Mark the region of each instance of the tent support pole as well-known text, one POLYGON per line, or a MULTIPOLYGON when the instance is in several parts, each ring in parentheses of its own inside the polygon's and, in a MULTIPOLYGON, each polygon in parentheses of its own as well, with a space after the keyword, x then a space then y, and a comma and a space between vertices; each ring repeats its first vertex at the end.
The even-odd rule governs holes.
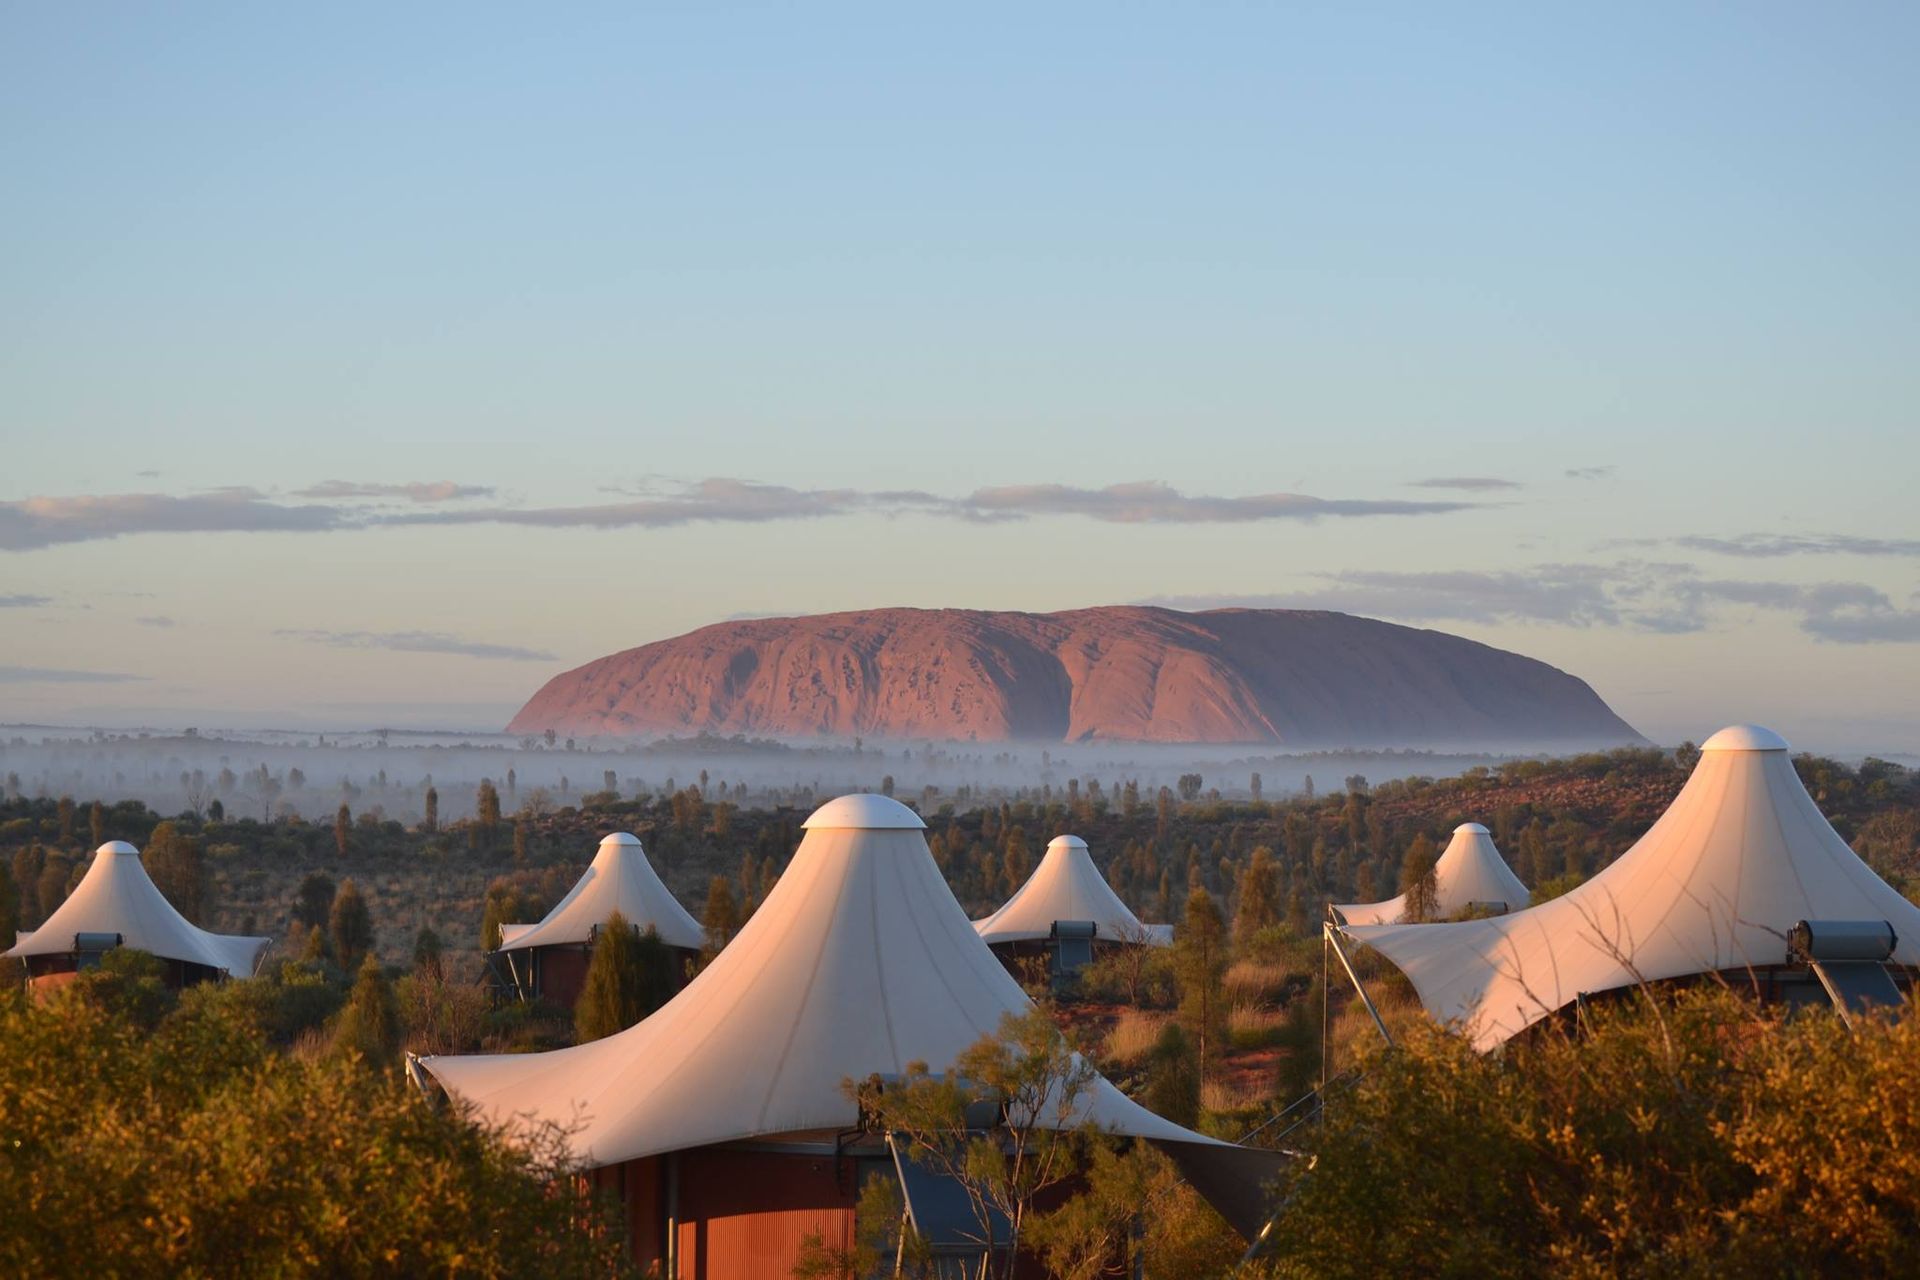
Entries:
POLYGON ((678 1233, 678 1201, 679 1183, 678 1152, 668 1152, 665 1158, 666 1203, 664 1255, 666 1280, 679 1280, 678 1233))
POLYGON ((1323 936, 1338 958, 1364 1006, 1389 1047, 1394 1045, 1393 1039, 1370 997, 1339 942, 1331 922, 1323 923, 1323 936))

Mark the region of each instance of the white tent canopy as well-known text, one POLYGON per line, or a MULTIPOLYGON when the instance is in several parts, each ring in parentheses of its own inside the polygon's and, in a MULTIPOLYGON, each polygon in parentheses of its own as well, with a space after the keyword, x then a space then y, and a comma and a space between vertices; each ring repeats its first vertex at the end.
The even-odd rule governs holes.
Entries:
POLYGON ((1920 910, 1872 872, 1826 822, 1794 772, 1785 740, 1766 729, 1742 725, 1720 731, 1703 744, 1700 762, 1669 809, 1644 836, 1605 870, 1565 895, 1516 914, 1455 924, 1352 926, 1348 935, 1377 949, 1407 974, 1430 1014, 1457 1023, 1481 1049, 1492 1048, 1579 996, 1648 981, 1786 962, 1788 933, 1797 921, 1887 920, 1898 938, 1894 962, 1920 965, 1920 910))
POLYGON ((78 933, 121 934, 122 944, 162 958, 201 965, 239 977, 252 976, 272 939, 214 934, 189 922, 169 903, 149 877, 134 846, 119 840, 101 845, 80 884, 36 931, 18 933, 16 945, 4 954, 13 958, 73 953, 78 933))
POLYGON ((1085 841, 1078 836, 1064 835, 1052 839, 1038 868, 1001 908, 975 924, 976 931, 989 945, 1050 938, 1055 921, 1091 921, 1097 926, 1097 939, 1167 945, 1172 941, 1172 926, 1143 924, 1112 889, 1091 860, 1085 841))
MULTIPOLYGON (((941 1069, 982 1036, 996 1032, 1003 1014, 1029 1008, 1027 996, 976 934, 930 856, 919 817, 890 798, 855 794, 831 802, 812 814, 791 864, 755 915, 717 958, 663 1008, 621 1034, 545 1053, 430 1057, 421 1062, 447 1089, 498 1122, 550 1121, 571 1127, 570 1145, 590 1167, 747 1138, 851 1128, 859 1119, 841 1081, 903 1071, 917 1060, 941 1069)), ((1230 1201, 1238 1227, 1258 1218, 1258 1179, 1244 1176, 1249 1160, 1270 1157, 1209 1139, 1146 1111, 1103 1079, 1092 1089, 1091 1117, 1114 1131, 1163 1143, 1204 1193, 1230 1201)))
POLYGON ((591 864, 567 895, 537 924, 501 924, 501 951, 583 942, 616 911, 641 930, 652 927, 669 946, 697 951, 707 941, 702 927, 671 894, 652 867, 637 836, 622 831, 604 837, 591 864))
MULTIPOLYGON (((1509 913, 1529 906, 1530 892, 1503 860, 1486 826, 1470 822, 1459 825, 1435 865, 1435 916, 1439 919, 1450 917, 1477 903, 1500 903, 1509 913)), ((1385 902, 1336 906, 1340 920, 1347 925, 1400 924, 1406 911, 1405 893, 1385 902)))

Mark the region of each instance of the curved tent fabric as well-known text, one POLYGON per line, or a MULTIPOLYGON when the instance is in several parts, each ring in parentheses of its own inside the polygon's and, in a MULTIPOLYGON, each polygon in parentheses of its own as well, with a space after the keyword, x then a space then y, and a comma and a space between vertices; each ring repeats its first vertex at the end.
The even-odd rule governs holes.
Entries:
POLYGON ((668 890, 653 869, 638 838, 627 832, 611 834, 600 842, 593 861, 566 896, 537 924, 501 924, 501 950, 585 943, 594 929, 618 911, 641 930, 652 926, 669 946, 695 951, 706 945, 705 931, 668 890))
MULTIPOLYGON (((755 915, 713 962, 661 1009, 626 1031, 588 1044, 542 1053, 427 1057, 420 1064, 444 1086, 495 1122, 561 1124, 575 1155, 591 1167, 747 1138, 852 1128, 858 1110, 842 1089, 842 1080, 904 1071, 915 1060, 943 1067, 983 1035, 995 1033, 1004 1014, 1030 1008, 1027 996, 980 939, 940 875, 917 819, 864 828, 824 826, 816 813, 790 865, 755 915)), ((1083 1114, 1116 1132, 1166 1144, 1174 1158, 1211 1167, 1205 1148, 1241 1160, 1244 1150, 1184 1129, 1134 1103, 1104 1079, 1097 1080, 1083 1114)), ((1238 1207, 1227 1203, 1242 1230, 1257 1230, 1257 1182, 1238 1207)))
POLYGON ((1092 921, 1097 926, 1097 939, 1164 945, 1171 943, 1171 926, 1149 926, 1142 923, 1112 889, 1091 860, 1085 841, 1076 836, 1058 836, 1050 842, 1039 867, 1002 907, 973 926, 989 945, 1050 938, 1055 921, 1092 921))
POLYGON ((213 934, 187 921, 165 898, 147 874, 135 847, 115 840, 99 847, 85 876, 69 897, 34 932, 18 934, 15 945, 4 954, 11 957, 55 955, 72 952, 77 933, 120 934, 124 945, 166 959, 201 965, 239 977, 252 976, 270 944, 270 938, 213 934))
MULTIPOLYGON (((1506 864, 1486 827, 1476 822, 1459 825, 1435 865, 1436 913, 1442 919, 1457 914, 1475 903, 1504 903, 1509 914, 1528 907, 1531 893, 1506 864)), ((1405 893, 1385 902, 1334 906, 1342 922, 1349 925, 1400 924, 1405 912, 1405 893)))
POLYGON ((1691 778, 1666 812, 1642 838, 1597 876, 1559 898, 1508 916, 1452 924, 1349 926, 1348 935, 1375 948, 1407 974, 1428 1011, 1439 1020, 1456 1022, 1481 1050, 1492 1048, 1580 996, 1653 980, 1786 962, 1788 931, 1800 920, 1886 920, 1897 935, 1894 963, 1920 965, 1920 910, 1874 874, 1830 827, 1795 773, 1784 741, 1765 730, 1742 725, 1709 738, 1691 778))

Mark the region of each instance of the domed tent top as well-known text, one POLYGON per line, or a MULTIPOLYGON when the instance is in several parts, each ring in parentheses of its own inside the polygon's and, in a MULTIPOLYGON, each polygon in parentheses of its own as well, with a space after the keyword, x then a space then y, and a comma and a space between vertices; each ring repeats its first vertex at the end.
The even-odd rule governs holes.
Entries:
MULTIPOLYGON (((1530 905, 1530 892, 1505 863, 1484 824, 1469 822, 1458 825, 1435 865, 1435 914, 1440 920, 1459 913, 1476 904, 1502 904, 1507 912, 1517 911, 1530 905)), ((1333 908, 1341 922, 1350 926, 1400 923, 1406 911, 1405 893, 1383 902, 1337 906, 1333 908)))
POLYGON ((593 861, 566 896, 538 924, 501 924, 501 951, 582 943, 616 911, 641 930, 652 927, 669 946, 690 950, 700 949, 706 942, 704 929, 673 896, 652 868, 640 840, 629 832, 612 833, 601 840, 593 861))
POLYGON ((77 934, 120 934, 122 945, 166 959, 202 966, 238 977, 252 976, 270 944, 271 938, 215 934, 192 924, 170 904, 147 874, 136 847, 121 840, 101 844, 80 884, 37 930, 19 933, 7 957, 54 956, 74 951, 77 934))
MULTIPOLYGON (((484 1118, 515 1125, 553 1121, 567 1129, 570 1148, 590 1167, 739 1140, 848 1130, 860 1119, 841 1081, 904 1071, 916 1060, 944 1068, 982 1036, 997 1033, 1002 1016, 1032 1007, 1022 989, 981 941, 942 878, 920 830, 902 826, 848 827, 848 806, 834 802, 813 817, 787 870, 732 943, 663 1007, 634 1026, 601 1040, 544 1053, 428 1057, 420 1064, 453 1094, 474 1103, 484 1118)), ((1196 1134, 1139 1106, 1102 1078, 1095 1080, 1081 1114, 1116 1133, 1159 1143, 1241 1230, 1256 1230, 1263 1212, 1257 1187, 1274 1169, 1248 1170, 1270 1157, 1196 1134)))
POLYGON ((1787 962, 1787 934, 1798 921, 1887 921, 1897 939, 1893 962, 1920 965, 1920 910, 1877 876, 1833 830, 1803 787, 1778 735, 1741 725, 1714 736, 1681 792, 1645 835, 1603 871, 1565 895, 1514 915, 1453 924, 1352 926, 1349 935, 1376 948, 1408 975, 1426 1008, 1441 1021, 1456 1021, 1480 1048, 1492 1048, 1579 996, 1635 983, 1787 962))
POLYGON ((836 798, 817 809, 802 825, 803 829, 894 830, 925 830, 925 822, 907 806, 887 796, 868 793, 856 793, 836 798))
POLYGON ((1786 740, 1778 734, 1759 725, 1742 724, 1727 727, 1710 736, 1701 747, 1702 751, 1786 751, 1790 748, 1786 740))
POLYGON ((1043 940, 1052 936, 1055 921, 1092 921, 1099 940, 1168 945, 1172 939, 1171 925, 1144 925, 1117 895, 1093 863, 1086 842, 1078 836, 1062 835, 1051 840, 1038 868, 1001 908, 973 925, 981 937, 990 944, 1043 940))

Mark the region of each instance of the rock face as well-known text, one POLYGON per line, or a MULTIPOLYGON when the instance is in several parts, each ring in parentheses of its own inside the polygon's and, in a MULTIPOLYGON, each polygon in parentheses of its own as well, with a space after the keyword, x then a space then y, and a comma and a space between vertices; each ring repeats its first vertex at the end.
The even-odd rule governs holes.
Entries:
POLYGON ((795 739, 821 736, 974 741, 1034 740, 1284 744, 1290 747, 1599 744, 1642 741, 1582 680, 1538 661, 1447 634, 1329 612, 1233 609, 1193 613, 1128 605, 1045 614, 903 608, 723 623, 602 658, 551 679, 515 717, 507 732, 601 736, 714 733, 795 739))
POLYGON ((1134 741, 1138 743, 1268 743, 1290 747, 1452 747, 1456 745, 1614 745, 1643 741, 1582 680, 1537 661, 1450 635, 1328 612, 1234 608, 1189 614, 1168 608, 1113 606, 1048 614, 913 607, 727 622, 602 658, 550 679, 506 731, 602 737, 667 733, 965 741, 1134 741))

